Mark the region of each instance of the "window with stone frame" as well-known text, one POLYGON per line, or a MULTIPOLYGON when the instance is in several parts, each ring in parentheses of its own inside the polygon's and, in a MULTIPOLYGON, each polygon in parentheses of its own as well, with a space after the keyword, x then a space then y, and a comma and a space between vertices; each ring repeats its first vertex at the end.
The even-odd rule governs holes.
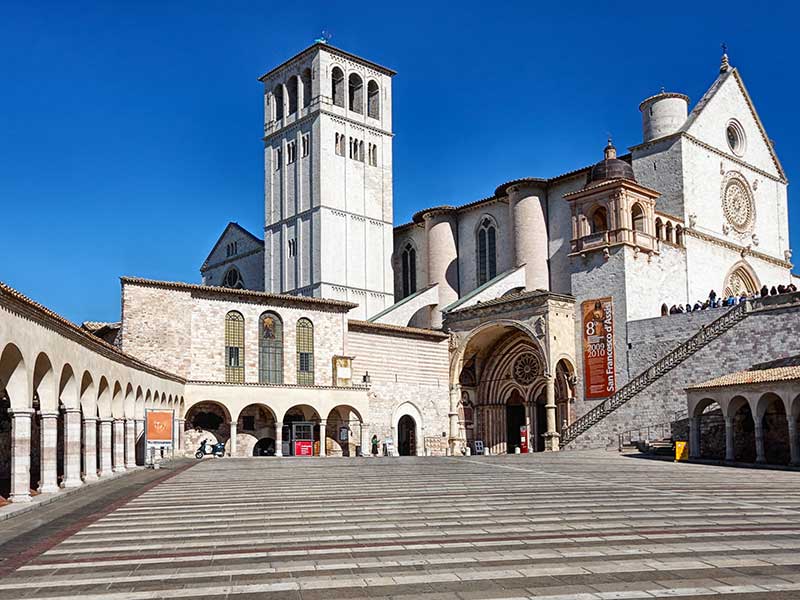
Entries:
POLYGON ((379 119, 380 117, 380 92, 378 84, 373 80, 368 81, 367 94, 367 112, 369 117, 379 119))
POLYGON ((245 286, 241 273, 234 265, 228 269, 223 277, 222 286, 233 289, 243 289, 245 286))
POLYGON ((331 72, 331 87, 332 101, 335 106, 344 107, 345 105, 344 76, 342 69, 338 67, 334 67, 331 72))
POLYGON ((296 160, 296 141, 291 141, 287 143, 287 164, 293 164, 296 160))
POLYGON ((492 279, 496 276, 496 228, 493 221, 486 216, 481 222, 477 232, 477 241, 476 245, 477 249, 477 282, 478 286, 482 285, 492 279))
POLYGON ((310 139, 309 134, 304 134, 301 139, 302 148, 301 151, 301 157, 306 157, 309 155, 310 143, 310 139))
POLYGON ((262 314, 259 320, 259 382, 263 384, 283 384, 283 324, 279 315, 271 310, 262 314))
POLYGON ((349 95, 349 102, 348 106, 349 110, 358 113, 363 114, 363 80, 359 75, 352 73, 349 77, 348 83, 349 95))
POLYGON ((416 251, 413 245, 409 242, 405 246, 402 252, 401 258, 402 266, 402 286, 404 298, 416 292, 416 251))
POLYGON ((297 322, 296 333, 297 382, 298 385, 314 385, 314 331, 312 322, 306 318, 302 318, 297 322))
POLYGON ((244 319, 241 313, 234 311, 230 311, 225 318, 225 381, 229 383, 244 383, 244 319))

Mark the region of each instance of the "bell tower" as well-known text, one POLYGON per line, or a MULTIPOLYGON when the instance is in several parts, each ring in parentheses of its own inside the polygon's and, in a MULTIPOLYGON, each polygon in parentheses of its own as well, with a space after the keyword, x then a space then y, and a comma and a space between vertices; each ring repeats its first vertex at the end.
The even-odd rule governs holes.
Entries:
POLYGON ((393 71, 319 41, 258 79, 264 84, 265 246, 265 291, 352 301, 360 306, 350 314, 363 320, 394 303, 391 257, 393 248, 391 87, 393 71))

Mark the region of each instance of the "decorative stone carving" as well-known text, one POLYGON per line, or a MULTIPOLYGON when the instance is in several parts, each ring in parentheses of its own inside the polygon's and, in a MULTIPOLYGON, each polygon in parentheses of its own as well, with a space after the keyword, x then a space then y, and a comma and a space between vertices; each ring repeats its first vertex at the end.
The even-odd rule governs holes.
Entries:
POLYGON ((696 225, 697 221, 697 216, 694 212, 689 215, 689 227, 693 229, 696 225))
POLYGON ((541 338, 545 335, 546 331, 546 327, 544 319, 540 317, 535 321, 533 329, 535 334, 537 338, 541 338))
POLYGON ((735 172, 730 172, 724 177, 722 188, 722 202, 723 212, 728 223, 739 233, 745 233, 751 230, 755 221, 755 206, 750 188, 743 176, 735 172))
POLYGON ((516 360, 513 367, 513 376, 515 381, 522 385, 529 385, 533 383, 537 377, 541 375, 542 371, 541 363, 535 353, 529 352, 524 352, 516 360))

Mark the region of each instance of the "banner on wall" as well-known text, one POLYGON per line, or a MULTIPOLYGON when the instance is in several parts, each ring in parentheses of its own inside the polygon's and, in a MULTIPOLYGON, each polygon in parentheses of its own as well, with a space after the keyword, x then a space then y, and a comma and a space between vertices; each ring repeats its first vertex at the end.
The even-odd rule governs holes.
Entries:
POLYGON ((585 388, 583 396, 587 399, 594 399, 605 398, 613 394, 616 390, 614 342, 614 327, 612 299, 607 297, 585 301, 581 304, 584 375, 585 388))

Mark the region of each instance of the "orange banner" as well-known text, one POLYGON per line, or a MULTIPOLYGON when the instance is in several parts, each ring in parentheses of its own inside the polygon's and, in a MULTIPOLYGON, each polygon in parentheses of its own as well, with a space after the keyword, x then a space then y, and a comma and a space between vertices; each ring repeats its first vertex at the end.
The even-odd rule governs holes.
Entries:
POLYGON ((173 442, 173 411, 148 410, 146 414, 146 436, 147 442, 173 442))
POLYGON ((583 329, 583 355, 585 390, 584 396, 588 399, 606 398, 616 392, 614 341, 614 328, 612 299, 609 297, 584 301, 581 306, 583 329))

